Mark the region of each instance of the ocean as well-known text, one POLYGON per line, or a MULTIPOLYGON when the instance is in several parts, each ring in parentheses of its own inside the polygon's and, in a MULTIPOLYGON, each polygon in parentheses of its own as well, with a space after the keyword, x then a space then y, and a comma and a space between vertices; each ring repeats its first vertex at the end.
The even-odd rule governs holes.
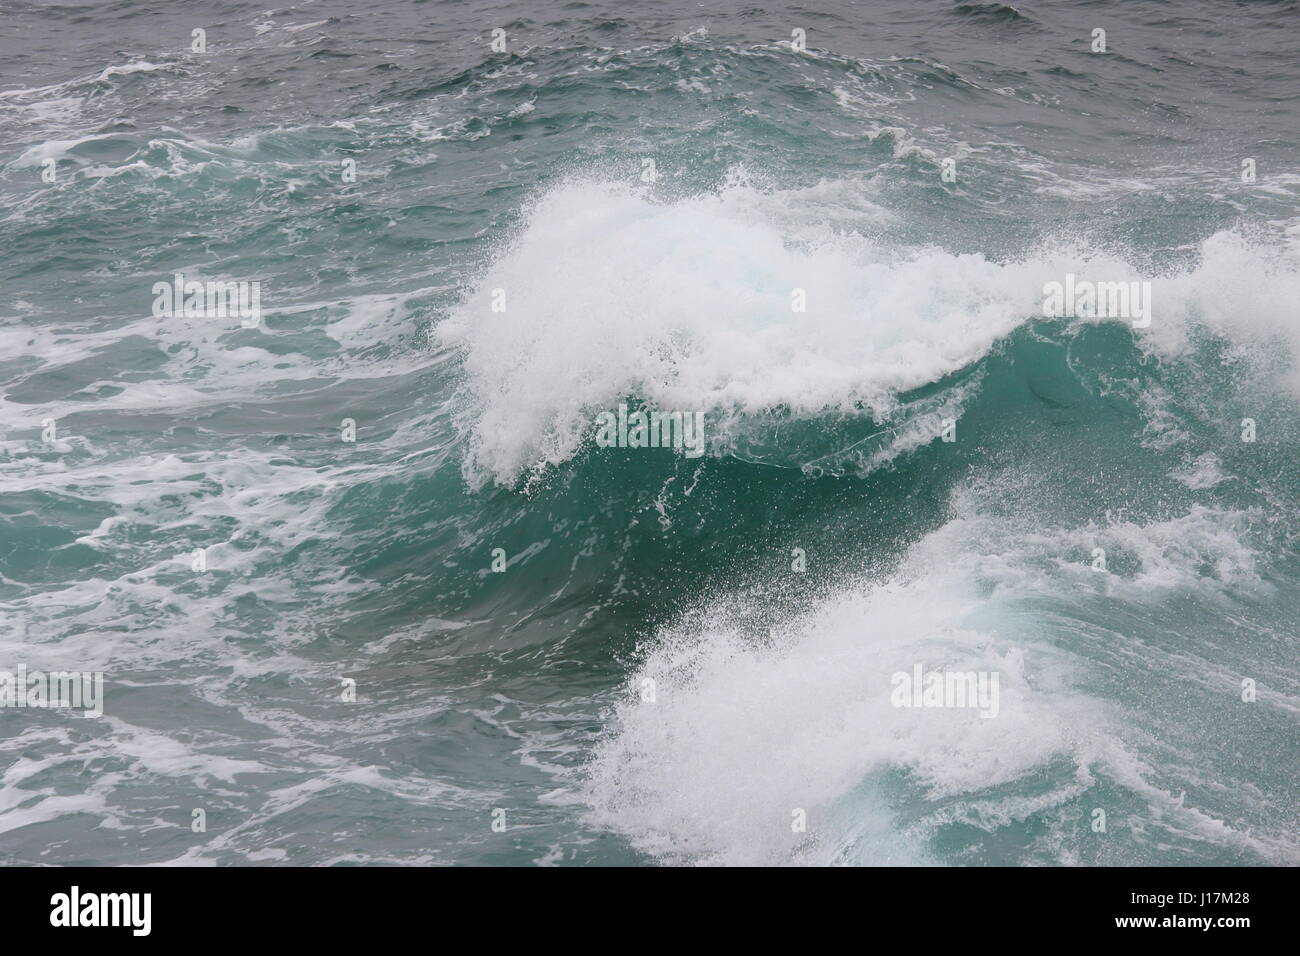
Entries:
POLYGON ((298 3, 4 0, 0 43, 0 863, 12 865, 604 865, 1247 866, 1300 864, 1300 512, 1300 52, 1300 2, 835 0, 777 6, 759 0, 303 1, 298 3))

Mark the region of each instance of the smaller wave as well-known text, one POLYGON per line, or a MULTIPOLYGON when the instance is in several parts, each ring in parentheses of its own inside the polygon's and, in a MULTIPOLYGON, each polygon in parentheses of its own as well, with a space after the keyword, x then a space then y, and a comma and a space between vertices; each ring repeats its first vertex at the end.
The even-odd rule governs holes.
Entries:
POLYGON ((952 8, 952 14, 967 20, 973 20, 998 24, 1037 25, 1037 21, 1013 6, 1006 4, 992 2, 990 3, 959 3, 952 8))
POLYGON ((1163 648, 1140 631, 1123 637, 1088 609, 1129 607, 1134 621, 1148 619, 1170 596, 1219 592, 1222 601, 1259 582, 1245 513, 1200 507, 1166 521, 1030 530, 1021 520, 983 516, 973 500, 955 499, 952 520, 914 544, 894 574, 851 582, 801 613, 773 613, 760 587, 696 609, 652 639, 589 769, 584 791, 593 824, 623 833, 638 848, 664 861, 739 865, 938 863, 929 838, 953 823, 991 832, 1032 818, 1049 832, 1031 852, 1040 863, 1069 863, 1067 835, 1087 813, 1075 802, 1094 787, 1118 785, 1138 799, 1165 831, 1273 862, 1300 860, 1300 847, 1284 836, 1235 828, 1223 822, 1238 815, 1220 799, 1184 806, 1171 782, 1194 757, 1147 754, 1147 738, 1126 724, 1144 704, 1097 693, 1090 671, 1139 670, 1125 685, 1165 671, 1177 672, 1184 697, 1203 684, 1214 698, 1223 692, 1215 646, 1163 648), (891 676, 919 665, 929 670, 998 673, 1000 701, 996 719, 983 719, 974 707, 919 712, 892 704, 891 676), (1087 562, 1097 543, 1108 548, 1118 570, 1099 575, 1087 562), (795 811, 806 813, 806 833, 790 826, 795 811))

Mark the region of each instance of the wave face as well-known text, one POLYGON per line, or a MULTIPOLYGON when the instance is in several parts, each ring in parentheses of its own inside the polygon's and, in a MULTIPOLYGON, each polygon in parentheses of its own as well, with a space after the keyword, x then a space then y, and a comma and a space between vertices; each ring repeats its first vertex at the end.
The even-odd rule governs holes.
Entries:
POLYGON ((1135 0, 1111 11, 1106 60, 1089 51, 1093 12, 1050 4, 826 4, 816 17, 757 6, 530 4, 527 15, 379 2, 360 15, 330 1, 258 14, 225 2, 203 56, 157 39, 190 34, 179 13, 86 11, 124 52, 108 63, 44 6, 18 4, 10 71, 0 84, 0 244, 0 669, 103 671, 102 718, 26 709, 0 719, 0 862, 1063 865, 1300 864, 1296 803, 1300 494, 1300 205, 1293 2, 1236 8, 1135 0), (264 321, 151 315, 152 285, 174 275, 261 282, 264 321), (703 416, 699 450, 606 446, 597 421, 618 409, 703 416), (1067 279, 1139 283, 1151 318, 1044 314, 1045 284, 1067 279), (918 673, 996 675, 996 694, 978 705, 902 706, 898 689, 918 673))

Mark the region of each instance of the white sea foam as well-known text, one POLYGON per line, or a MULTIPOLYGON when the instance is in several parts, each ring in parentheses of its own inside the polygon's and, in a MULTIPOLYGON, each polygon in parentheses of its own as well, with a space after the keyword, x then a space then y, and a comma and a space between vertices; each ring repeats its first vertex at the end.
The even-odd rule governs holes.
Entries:
MULTIPOLYGON (((655 638, 590 767, 585 793, 594 823, 623 833, 635 846, 666 861, 729 864, 930 862, 926 836, 955 819, 988 830, 1031 815, 1069 829, 1078 821, 1055 819, 1057 811, 1106 775, 1151 803, 1154 816, 1180 832, 1276 860, 1300 858, 1300 847, 1274 834, 1247 835, 1196 807, 1179 805, 1137 754, 1141 740, 1127 729, 1116 703, 1086 692, 1089 656, 1074 651, 1082 621, 1042 614, 1042 600, 1107 589, 1107 600, 1144 605, 1181 590, 1256 581, 1242 513, 1200 508, 1168 521, 1026 531, 1019 522, 980 516, 977 501, 957 499, 952 520, 914 545, 894 575, 858 580, 758 634, 735 611, 763 598, 747 595, 693 614, 655 638), (999 672, 1002 705, 995 719, 983 719, 971 709, 915 710, 890 706, 890 676, 920 663, 928 669, 999 672), (900 771, 921 790, 929 813, 907 825, 891 810, 884 778, 900 771), (1094 573, 1083 557, 1098 543, 1135 560, 1138 569, 1124 576, 1094 573), (792 812, 807 812, 808 833, 792 832, 792 812), (654 702, 640 697, 646 680, 654 681, 654 702)), ((1204 680, 1204 662, 1144 647, 1156 665, 1204 680)), ((1101 628, 1094 639, 1123 639, 1101 628)))
POLYGON ((1291 314, 1300 294, 1298 263, 1225 232, 1206 240, 1198 266, 1170 276, 1143 276, 1121 259, 1084 249, 1051 249, 1024 261, 1002 263, 930 246, 894 248, 827 222, 813 192, 760 190, 740 180, 714 194, 660 202, 645 188, 573 178, 535 199, 518 234, 434 334, 440 344, 462 347, 467 375, 468 481, 510 483, 566 460, 581 447, 595 412, 630 394, 660 407, 706 410, 713 436, 725 433, 728 420, 780 407, 797 416, 870 413, 878 422, 898 413, 898 394, 939 380, 977 361, 1020 324, 1042 316, 1042 284, 1071 272, 1111 281, 1141 278, 1153 281, 1152 326, 1138 333, 1144 348, 1171 357, 1184 352, 1197 326, 1252 346, 1280 341, 1300 358, 1300 334, 1291 314), (806 290, 807 312, 792 311, 792 290, 806 290), (505 292, 505 312, 491 310, 495 289, 505 292))
POLYGON ((477 404, 469 476, 509 482, 522 472, 562 461, 577 450, 594 409, 632 393, 661 406, 754 414, 780 404, 803 416, 832 408, 855 413, 863 405, 882 418, 895 408, 897 392, 933 381, 979 358, 1033 307, 1032 284, 1007 281, 1008 268, 975 255, 955 256, 938 249, 916 249, 899 257, 861 237, 830 232, 791 243, 779 217, 790 208, 742 184, 709 196, 661 204, 635 188, 575 180, 547 194, 531 209, 526 229, 437 333, 443 343, 464 345, 471 392, 477 404), (807 312, 792 311, 792 292, 799 287, 808 291, 807 312), (491 312, 491 295, 498 288, 506 291, 506 312, 491 312))

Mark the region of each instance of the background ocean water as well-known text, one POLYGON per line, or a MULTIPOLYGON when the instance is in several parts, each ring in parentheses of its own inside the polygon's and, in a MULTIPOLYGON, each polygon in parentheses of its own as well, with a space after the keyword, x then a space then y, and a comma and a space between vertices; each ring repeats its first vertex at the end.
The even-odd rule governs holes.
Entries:
POLYGON ((5 3, 0 78, 0 668, 103 670, 105 716, 0 711, 0 861, 8 863, 417 863, 1278 864, 1300 864, 1297 806, 1300 203, 1297 2, 866 3, 338 2, 5 3), (708 455, 593 447, 593 417, 623 402, 706 413, 708 455), (890 707, 890 674, 915 666, 999 672, 1000 715, 890 707), (1066 275, 1152 282, 1153 323, 1042 318, 1042 288, 1066 275), (174 275, 261 282, 264 323, 152 315, 152 285, 174 275), (791 313, 791 289, 807 290, 807 313, 791 313), (1095 27, 1107 30, 1107 53, 1089 52, 1095 27))

